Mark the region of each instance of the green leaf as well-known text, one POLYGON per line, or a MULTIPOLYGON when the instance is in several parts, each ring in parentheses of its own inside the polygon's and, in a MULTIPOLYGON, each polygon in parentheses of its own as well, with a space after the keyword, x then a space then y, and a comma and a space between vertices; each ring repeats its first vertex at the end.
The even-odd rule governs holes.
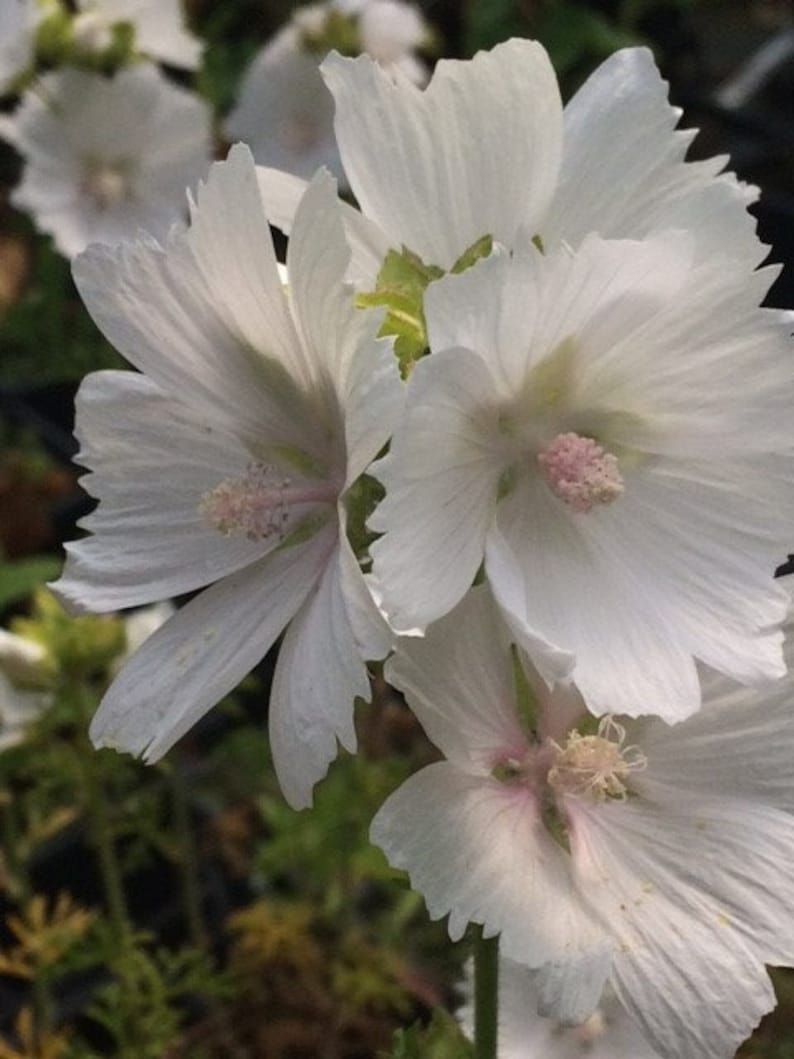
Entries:
POLYGON ((36 556, 12 562, 0 562, 0 609, 4 609, 12 604, 25 600, 42 584, 57 577, 61 569, 60 560, 47 556, 36 556))
POLYGON ((464 48, 467 55, 472 55, 480 49, 488 49, 512 36, 526 36, 528 27, 526 19, 522 17, 520 0, 468 0, 465 6, 464 37, 464 48))
POLYGON ((394 1037, 391 1053, 380 1052, 378 1059, 473 1059, 474 1055, 473 1045, 465 1037, 453 1017, 447 1012, 436 1008, 429 1026, 424 1028, 418 1023, 405 1030, 398 1030, 394 1037))

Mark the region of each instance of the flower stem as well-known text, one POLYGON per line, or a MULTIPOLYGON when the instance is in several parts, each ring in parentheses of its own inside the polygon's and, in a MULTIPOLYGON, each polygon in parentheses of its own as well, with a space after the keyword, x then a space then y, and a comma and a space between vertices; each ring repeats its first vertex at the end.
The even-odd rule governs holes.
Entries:
POLYGON ((178 859, 186 924, 192 944, 199 950, 207 949, 208 933, 203 919, 200 869, 190 811, 189 797, 184 775, 177 763, 166 770, 172 797, 173 820, 179 847, 178 859))
POLYGON ((498 937, 484 938, 481 930, 476 936, 474 953, 475 975, 475 1059, 497 1059, 498 1013, 498 937))

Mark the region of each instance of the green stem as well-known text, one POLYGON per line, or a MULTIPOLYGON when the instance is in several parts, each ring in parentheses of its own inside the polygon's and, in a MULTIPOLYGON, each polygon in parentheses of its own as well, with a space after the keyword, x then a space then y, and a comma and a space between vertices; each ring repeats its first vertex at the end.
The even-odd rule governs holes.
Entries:
POLYGON ((177 764, 167 769, 172 796, 173 814, 175 828, 179 845, 178 854, 178 862, 186 922, 191 940, 194 946, 204 950, 207 946, 208 933, 203 919, 199 864, 190 812, 188 794, 184 776, 177 764))
POLYGON ((476 938, 474 952, 475 978, 475 1059, 497 1059, 498 1017, 498 936, 486 939, 479 930, 476 938))
MULTIPOLYGON (((119 941, 129 939, 132 930, 123 883, 123 875, 116 852, 114 831, 104 796, 91 761, 84 761, 85 769, 88 821, 92 843, 96 854, 108 912, 119 941)), ((96 752, 91 748, 90 752, 93 756, 96 752)))

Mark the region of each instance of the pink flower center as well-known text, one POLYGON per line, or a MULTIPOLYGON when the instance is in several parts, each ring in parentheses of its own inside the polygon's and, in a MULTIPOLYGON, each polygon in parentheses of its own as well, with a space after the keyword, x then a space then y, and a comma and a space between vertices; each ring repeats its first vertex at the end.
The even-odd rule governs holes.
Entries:
POLYGON ((268 465, 253 462, 242 476, 225 480, 202 496, 199 510, 211 525, 225 535, 240 534, 253 541, 264 540, 273 536, 284 540, 295 508, 336 501, 338 491, 335 484, 326 480, 308 483, 304 481, 294 484, 291 479, 268 465))
POLYGON ((569 432, 555 436, 537 455, 537 461, 544 479, 554 494, 577 513, 588 513, 595 505, 610 504, 624 493, 624 484, 615 455, 607 452, 593 439, 569 432))

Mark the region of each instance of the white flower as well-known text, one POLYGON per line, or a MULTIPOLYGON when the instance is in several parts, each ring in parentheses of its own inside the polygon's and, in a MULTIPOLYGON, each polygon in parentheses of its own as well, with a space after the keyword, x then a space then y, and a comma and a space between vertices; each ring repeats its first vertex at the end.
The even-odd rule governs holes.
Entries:
POLYGON ((323 164, 333 172, 344 189, 347 185, 333 129, 334 102, 318 68, 325 52, 308 46, 306 36, 322 42, 329 19, 339 15, 351 18, 351 28, 361 49, 368 51, 392 77, 395 71, 420 84, 426 80, 427 70, 413 53, 427 34, 427 27, 417 9, 401 0, 334 0, 298 9, 292 20, 259 52, 244 77, 236 105, 225 122, 224 133, 228 141, 242 140, 249 144, 258 163, 307 179, 323 164))
POLYGON ((0 0, 0 95, 9 89, 13 83, 32 63, 33 59, 35 32, 39 17, 39 10, 34 0, 0 0))
POLYGON ((180 0, 76 0, 80 12, 74 20, 74 36, 87 47, 100 50, 108 46, 111 40, 110 32, 113 26, 120 23, 132 24, 135 34, 134 49, 152 58, 180 68, 195 69, 200 64, 203 45, 186 27, 184 14, 180 0))
POLYGON ((757 308, 776 270, 745 271, 722 256, 702 263, 686 233, 669 233, 634 242, 588 237, 575 252, 495 254, 461 274, 447 276, 427 288, 425 307, 432 354, 416 363, 407 388, 405 412, 388 455, 373 468, 387 490, 369 525, 386 535, 371 547, 384 607, 397 629, 422 626, 446 613, 468 590, 484 558, 489 581, 515 633, 529 650, 539 641, 556 648, 556 664, 543 670, 548 680, 564 675, 574 654, 576 681, 593 713, 646 711, 677 721, 699 708, 700 696, 694 657, 747 684, 783 675, 780 626, 788 600, 772 574, 787 553, 794 516, 791 314, 757 308))
MULTIPOLYGON (((509 959, 500 959, 498 971, 498 1059, 658 1059, 658 1055, 641 1035, 635 1025, 608 989, 595 1012, 580 1026, 566 1025, 537 1014, 541 998, 533 971, 509 959)), ((473 1036, 473 1003, 470 995, 466 1004, 458 1014, 466 1034, 473 1036)), ((467 992, 471 993, 472 976, 470 966, 467 970, 467 992)))
MULTIPOLYGON (((358 251, 358 269, 372 285, 388 248, 407 247, 426 262, 448 270, 465 251, 487 235, 508 248, 527 246, 534 236, 549 250, 563 241, 575 247, 592 231, 606 238, 643 238, 650 232, 674 228, 691 230, 700 260, 723 252, 754 267, 767 252, 755 236, 755 222, 745 209, 756 193, 728 174, 718 175, 727 161, 724 157, 693 163, 682 161, 695 131, 674 131, 681 111, 668 105, 666 87, 647 48, 623 49, 604 61, 563 110, 555 75, 545 50, 536 42, 515 39, 465 61, 439 61, 430 84, 423 92, 401 78, 396 81, 364 55, 353 60, 331 54, 321 69, 334 98, 336 136, 347 178, 364 216, 355 225, 368 236, 358 251)), ((283 174, 267 170, 260 177, 281 227, 287 232, 301 186, 283 174)))
POLYGON ((794 961, 794 721, 791 679, 778 682, 762 697, 713 674, 704 675, 704 709, 674 728, 655 718, 638 722, 609 715, 593 723, 573 686, 550 692, 524 655, 525 686, 519 697, 510 640, 484 587, 473 590, 455 612, 430 628, 425 639, 401 640, 385 675, 402 692, 445 759, 421 770, 388 799, 373 821, 371 835, 393 866, 406 869, 434 919, 449 913, 450 936, 460 938, 469 920, 483 924, 486 935, 499 934, 502 954, 533 969, 542 1014, 566 1023, 583 1023, 597 1007, 606 981, 653 1048, 666 1059, 728 1059, 776 1000, 764 965, 791 965, 794 961))
POLYGON ((92 242, 112 243, 135 237, 141 229, 155 236, 164 235, 173 223, 182 219, 186 187, 193 186, 207 171, 211 158, 211 114, 204 101, 167 81, 153 65, 143 64, 118 72, 113 79, 69 68, 43 77, 36 92, 28 91, 15 114, 3 124, 2 135, 10 140, 26 161, 21 182, 10 197, 13 205, 32 214, 40 229, 52 235, 59 250, 70 258, 92 242))
POLYGON ((93 740, 157 759, 260 660, 289 622, 276 669, 270 703, 270 729, 276 767, 285 795, 295 807, 310 803, 312 786, 336 754, 336 739, 354 749, 353 698, 370 696, 364 658, 382 657, 389 648, 389 633, 373 603, 345 535, 344 494, 388 439, 403 396, 389 344, 374 337, 379 325, 354 309, 343 277, 349 258, 331 177, 319 173, 301 204, 288 254, 289 292, 282 287, 251 155, 242 146, 214 168, 198 196, 188 232, 175 231, 163 249, 154 242, 91 249, 74 263, 75 281, 92 315, 109 340, 144 374, 105 372, 88 376, 78 396, 77 427, 86 487, 101 503, 84 524, 94 534, 71 545, 59 593, 74 604, 100 611, 141 604, 212 585, 175 614, 126 665, 105 697, 91 728, 93 740))

